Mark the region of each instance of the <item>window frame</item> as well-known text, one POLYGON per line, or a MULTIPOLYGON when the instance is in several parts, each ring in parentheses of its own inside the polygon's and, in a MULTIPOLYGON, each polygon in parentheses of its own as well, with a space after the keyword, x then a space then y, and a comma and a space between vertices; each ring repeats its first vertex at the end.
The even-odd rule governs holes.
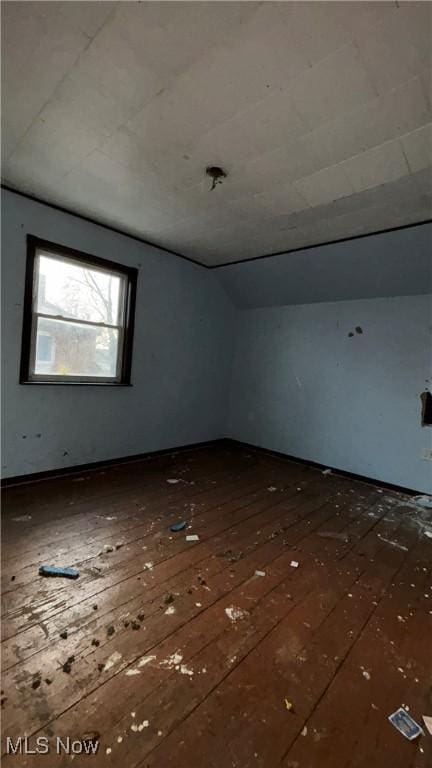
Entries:
MULTIPOLYGON (((27 249, 20 371, 20 384, 88 386, 132 386, 131 381, 132 355, 138 269, 105 259, 71 248, 48 241, 29 234, 27 238, 27 249), (35 266, 40 251, 55 258, 78 262, 92 268, 119 275, 124 279, 124 287, 122 325, 118 326, 118 353, 116 377, 72 376, 33 373, 36 356, 36 317, 45 315, 35 311, 34 302, 37 296, 36 283, 37 273, 35 266)), ((77 318, 67 318, 66 322, 95 326, 107 327, 107 324, 84 321, 77 318)))

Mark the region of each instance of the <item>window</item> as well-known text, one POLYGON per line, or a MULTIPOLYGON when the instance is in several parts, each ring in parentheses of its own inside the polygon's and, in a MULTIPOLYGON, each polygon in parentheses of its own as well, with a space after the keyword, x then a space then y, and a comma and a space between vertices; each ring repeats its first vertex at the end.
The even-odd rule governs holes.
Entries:
POLYGON ((124 384, 130 384, 131 357, 137 270, 28 236, 28 244, 21 368, 21 383, 124 384))

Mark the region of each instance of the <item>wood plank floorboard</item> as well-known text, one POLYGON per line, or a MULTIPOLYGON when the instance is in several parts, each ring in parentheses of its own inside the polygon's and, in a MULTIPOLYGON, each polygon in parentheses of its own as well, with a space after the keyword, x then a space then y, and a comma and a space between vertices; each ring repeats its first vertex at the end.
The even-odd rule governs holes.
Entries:
POLYGON ((408 496, 240 446, 215 445, 5 489, 3 496, 2 623, 2 750, 4 766, 127 766, 131 768, 357 768, 428 768, 432 764, 431 735, 409 743, 388 723, 388 715, 404 703, 417 721, 432 711, 431 671, 432 623, 431 541, 408 496), (84 736, 94 731, 101 735, 96 755, 56 753, 56 738, 76 740, 77 751, 84 736), (38 736, 49 738, 50 754, 7 754, 6 739, 26 735, 33 750, 38 736), (42 563, 78 567, 81 577, 74 581, 39 578, 38 569, 42 563), (189 530, 171 534, 170 524, 181 519, 188 520, 189 530), (186 533, 199 534, 198 542, 186 542, 186 533))

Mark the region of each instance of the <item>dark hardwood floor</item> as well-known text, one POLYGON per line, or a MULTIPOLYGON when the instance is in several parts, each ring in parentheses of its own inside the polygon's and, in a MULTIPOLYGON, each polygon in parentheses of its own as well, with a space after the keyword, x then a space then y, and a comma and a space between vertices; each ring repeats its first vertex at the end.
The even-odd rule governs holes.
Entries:
POLYGON ((48 736, 50 754, 4 755, 3 766, 122 766, 132 768, 426 768, 432 765, 432 738, 428 733, 410 743, 388 722, 388 715, 404 704, 417 722, 432 712, 432 598, 431 565, 432 540, 426 536, 410 497, 253 450, 232 446, 213 446, 6 489, 3 495, 3 539, 2 748, 6 753, 6 737, 29 736, 28 748, 34 750, 37 737, 48 736), (81 572, 78 581, 39 577, 40 564, 74 566, 81 572), (76 755, 56 754, 56 738, 75 740, 76 755), (100 735, 98 754, 90 756, 77 753, 92 740, 100 735), (188 530, 172 534, 170 525, 185 518, 188 530), (200 541, 186 541, 189 534, 197 534, 200 541))

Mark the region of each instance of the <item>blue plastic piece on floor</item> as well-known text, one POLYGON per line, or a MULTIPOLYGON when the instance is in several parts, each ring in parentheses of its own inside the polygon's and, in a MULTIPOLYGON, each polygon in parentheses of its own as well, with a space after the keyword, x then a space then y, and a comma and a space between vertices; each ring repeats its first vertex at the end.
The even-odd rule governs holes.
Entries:
POLYGON ((187 524, 186 521, 182 521, 177 523, 176 523, 171 526, 170 529, 173 532, 178 532, 184 530, 187 524))
POLYGON ((66 578, 75 579, 79 577, 79 571, 73 568, 50 566, 44 565, 39 567, 39 574, 43 576, 63 577, 66 578))

